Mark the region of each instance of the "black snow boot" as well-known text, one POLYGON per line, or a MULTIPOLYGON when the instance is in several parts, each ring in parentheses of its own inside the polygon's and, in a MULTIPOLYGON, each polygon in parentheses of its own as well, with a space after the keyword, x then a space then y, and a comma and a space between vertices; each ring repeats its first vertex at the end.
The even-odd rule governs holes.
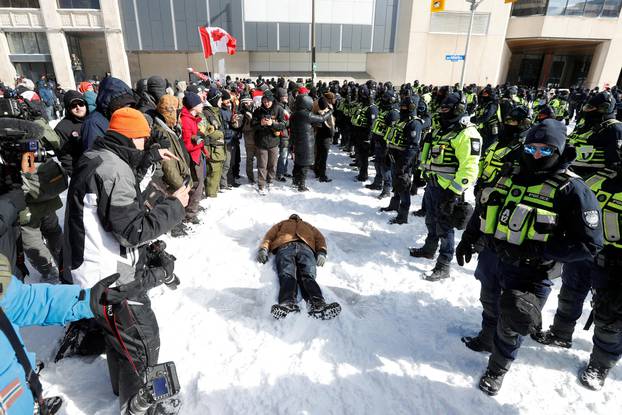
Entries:
POLYGON ((492 368, 489 366, 484 374, 480 379, 479 386, 480 390, 490 396, 494 396, 497 395, 502 385, 503 379, 507 371, 500 369, 492 368))
POLYGON ((433 259, 435 256, 435 251, 430 250, 425 248, 425 247, 420 248, 416 248, 412 247, 414 248, 409 248, 410 257, 411 256, 416 258, 420 258, 433 259))
POLYGON ((449 264, 442 263, 438 261, 432 271, 430 275, 424 274, 424 279, 428 281, 438 281, 444 279, 450 278, 450 268, 449 264))
POLYGON ((541 344, 555 346, 563 348, 571 348, 572 344, 571 340, 564 339, 560 337, 552 330, 548 330, 546 331, 540 331, 530 334, 531 338, 541 344))
POLYGON ((465 345, 468 348, 476 352, 483 352, 492 353, 492 342, 485 340, 481 333, 473 337, 469 336, 465 336, 460 339, 465 345))
POLYGON ((272 316, 276 319, 281 319, 286 317, 289 313, 296 312, 300 312, 300 308, 296 303, 292 302, 287 302, 289 303, 275 304, 271 307, 271 312, 272 316))
POLYGON ((413 216, 420 217, 425 217, 426 213, 425 209, 421 208, 422 209, 417 210, 412 213, 413 216))
POLYGON ((341 313, 341 308, 339 304, 335 302, 330 304, 326 304, 324 300, 318 298, 314 298, 310 300, 310 305, 308 313, 311 316, 318 319, 327 320, 337 317, 341 313))
POLYGON ((408 210, 400 209, 398 209, 398 213, 397 216, 389 220, 389 224, 404 224, 408 223, 408 210))
POLYGON ((579 382, 584 386, 589 389, 596 391, 600 390, 604 385, 606 379, 608 375, 609 369, 601 367, 597 365, 592 362, 590 362, 585 369, 582 370, 579 374, 579 382))
POLYGON ((174 238, 186 236, 188 235, 187 228, 187 226, 182 222, 173 228, 170 232, 171 236, 174 238))
POLYGON ((398 211, 399 207, 399 198, 395 195, 390 199, 389 206, 381 208, 380 207, 380 212, 398 211))
POLYGON ((369 184, 365 185, 365 188, 372 190, 380 190, 382 189, 382 185, 379 183, 374 182, 374 183, 369 184))

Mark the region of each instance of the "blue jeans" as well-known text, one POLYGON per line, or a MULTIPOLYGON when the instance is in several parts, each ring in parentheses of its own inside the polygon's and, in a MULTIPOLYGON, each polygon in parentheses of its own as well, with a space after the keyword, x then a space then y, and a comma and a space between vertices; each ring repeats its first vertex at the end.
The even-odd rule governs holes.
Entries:
POLYGON ((423 198, 424 208, 426 212, 425 222, 428 232, 423 249, 430 252, 436 252, 440 240, 440 246, 439 255, 437 261, 440 263, 449 264, 452 260, 454 253, 454 230, 448 219, 449 219, 446 213, 441 210, 446 198, 445 190, 437 186, 428 185, 426 188, 425 197, 423 198))
POLYGON ((287 173, 288 162, 289 150, 286 146, 279 149, 279 155, 277 163, 277 177, 281 177, 287 173))
POLYGON ((280 287, 278 300, 280 304, 290 302, 296 302, 297 294, 297 286, 300 285, 302 297, 306 300, 316 298, 323 299, 320 287, 315 280, 316 274, 316 260, 315 255, 311 248, 303 242, 290 242, 280 247, 276 253, 276 264, 280 287))

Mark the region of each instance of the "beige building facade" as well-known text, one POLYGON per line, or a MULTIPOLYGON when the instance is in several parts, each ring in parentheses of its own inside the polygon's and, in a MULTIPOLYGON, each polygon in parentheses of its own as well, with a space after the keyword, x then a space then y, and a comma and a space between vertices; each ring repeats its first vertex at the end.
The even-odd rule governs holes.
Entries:
MULTIPOLYGON (((271 76, 309 77, 311 69, 311 0, 175 0, 171 2, 140 0, 0 0, 0 79, 8 83, 18 75, 36 77, 39 73, 52 72, 63 87, 74 87, 80 80, 100 78, 108 72, 130 83, 155 74, 174 80, 188 80, 188 67, 201 71, 243 77, 262 75, 271 76), (231 56, 219 54, 207 60, 203 58, 197 27, 206 25, 222 27, 238 39, 238 54, 231 56)), ((499 0, 482 0, 476 11, 470 49, 467 56, 465 82, 482 85, 508 82, 529 86, 590 87, 619 84, 622 65, 622 0, 518 0, 512 5, 499 0)), ((464 0, 447 0, 445 12, 431 13, 429 0, 316 0, 315 38, 318 76, 325 79, 367 79, 390 80, 397 84, 417 80, 438 85, 459 83, 464 61, 455 59, 464 54, 470 15, 470 3, 464 0)))

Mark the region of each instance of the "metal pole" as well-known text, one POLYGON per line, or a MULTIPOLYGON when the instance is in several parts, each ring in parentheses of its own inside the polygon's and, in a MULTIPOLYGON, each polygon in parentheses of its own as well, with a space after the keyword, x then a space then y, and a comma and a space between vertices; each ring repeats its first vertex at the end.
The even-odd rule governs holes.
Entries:
POLYGON ((315 85, 316 73, 316 48, 315 25, 315 0, 312 0, 312 11, 311 34, 311 53, 312 69, 311 67, 312 73, 312 84, 315 85))
POLYGON ((461 75, 460 82, 460 87, 463 88, 464 86, 464 80, 466 69, 467 61, 467 57, 471 39, 472 32, 475 13, 476 9, 483 0, 478 1, 476 0, 466 0, 471 3, 471 12, 467 37, 465 48, 464 57, 461 75))

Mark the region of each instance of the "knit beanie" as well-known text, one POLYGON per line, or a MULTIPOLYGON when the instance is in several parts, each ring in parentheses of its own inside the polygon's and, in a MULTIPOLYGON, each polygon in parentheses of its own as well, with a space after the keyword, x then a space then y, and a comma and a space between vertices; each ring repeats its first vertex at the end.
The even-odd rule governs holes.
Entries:
POLYGON ((196 93, 192 92, 188 92, 188 90, 187 90, 182 101, 183 105, 189 110, 201 104, 202 102, 200 97, 196 93))
POLYGON ((144 115, 139 111, 135 109, 127 107, 119 109, 113 113, 109 123, 108 130, 116 132, 130 139, 136 139, 149 137, 151 133, 149 125, 144 115))

